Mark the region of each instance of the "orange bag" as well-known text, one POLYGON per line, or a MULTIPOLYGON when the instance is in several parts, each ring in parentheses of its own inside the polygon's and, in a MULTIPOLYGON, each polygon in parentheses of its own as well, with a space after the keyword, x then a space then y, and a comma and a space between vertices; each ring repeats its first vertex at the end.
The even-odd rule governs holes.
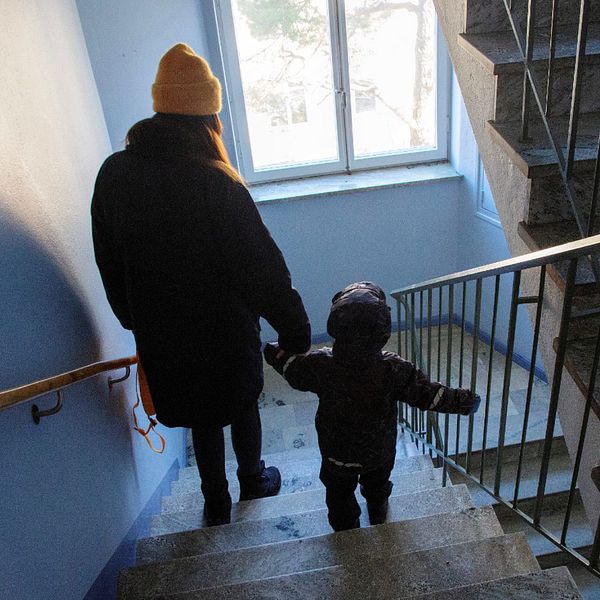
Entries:
POLYGON ((136 392, 137 400, 133 408, 134 430, 144 437, 150 448, 155 452, 159 454, 163 453, 166 444, 165 439, 154 429, 158 423, 154 417, 156 413, 150 392, 146 376, 142 367, 139 357, 136 352, 137 360, 136 392), (148 418, 149 424, 146 430, 139 427, 135 411, 141 401, 145 412, 148 418), (148 435, 151 430, 161 439, 161 447, 159 451, 154 447, 148 435))

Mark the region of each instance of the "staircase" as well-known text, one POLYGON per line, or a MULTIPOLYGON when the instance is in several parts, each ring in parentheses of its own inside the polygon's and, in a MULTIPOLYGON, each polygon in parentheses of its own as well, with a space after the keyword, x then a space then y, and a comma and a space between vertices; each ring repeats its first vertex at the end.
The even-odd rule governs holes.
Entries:
MULTIPOLYGON (((600 1, 587 0, 589 22, 581 75, 580 98, 573 91, 581 8, 581 0, 507 0, 515 23, 525 35, 528 28, 528 11, 535 10, 531 31, 533 38, 531 63, 548 123, 565 158, 569 154, 567 145, 570 119, 573 115, 579 117, 570 176, 577 217, 567 196, 557 157, 535 102, 531 99, 527 137, 523 137, 522 120, 524 65, 503 0, 433 0, 446 41, 486 172, 511 252, 515 256, 576 240, 583 236, 576 220, 584 224, 584 235, 599 233, 594 212, 590 216, 597 163, 600 126, 600 99, 597 82, 600 71, 600 1), (556 31, 551 83, 548 76, 551 30, 556 31)), ((583 257, 578 261, 572 292, 572 305, 558 408, 558 414, 572 463, 576 460, 579 438, 577 432, 585 414, 600 319, 600 293, 590 259, 583 257)), ((551 374, 557 357, 559 328, 567 281, 567 265, 563 262, 548 266, 544 297, 544 315, 541 322, 539 349, 546 373, 551 374)), ((595 530, 600 512, 600 495, 589 474, 600 459, 600 409, 597 402, 599 387, 596 380, 586 441, 581 454, 581 476, 578 483, 591 528, 595 530)), ((538 275, 524 272, 520 288, 523 295, 537 295, 538 275)))
MULTIPOLYGON (((362 529, 332 533, 327 521, 323 489, 318 479, 317 453, 296 450, 265 457, 268 463, 279 464, 284 480, 280 496, 234 504, 231 525, 203 529, 198 475, 194 466, 182 470, 170 497, 164 500, 162 514, 152 521, 153 537, 137 542, 138 565, 121 573, 120 598, 128 600, 158 598, 180 599, 299 598, 508 598, 572 599, 581 598, 567 570, 563 567, 541 571, 522 533, 504 534, 492 507, 476 507, 465 485, 442 487, 441 469, 435 469, 428 455, 404 456, 398 460, 393 473, 394 488, 387 524, 369 527, 363 510, 362 529)), ((228 464, 228 477, 231 483, 236 481, 234 464, 228 464)))

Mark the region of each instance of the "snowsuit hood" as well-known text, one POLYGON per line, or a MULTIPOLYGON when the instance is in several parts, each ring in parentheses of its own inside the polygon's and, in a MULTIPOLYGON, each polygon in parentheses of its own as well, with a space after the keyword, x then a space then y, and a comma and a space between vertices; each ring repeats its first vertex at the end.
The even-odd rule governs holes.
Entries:
POLYGON ((389 339, 391 334, 391 323, 390 308, 386 303, 386 296, 382 289, 372 282, 356 282, 348 286, 336 294, 332 300, 332 305, 327 323, 328 334, 334 339, 333 348, 333 358, 345 366, 353 368, 364 369, 373 363, 380 354, 382 349, 389 339))

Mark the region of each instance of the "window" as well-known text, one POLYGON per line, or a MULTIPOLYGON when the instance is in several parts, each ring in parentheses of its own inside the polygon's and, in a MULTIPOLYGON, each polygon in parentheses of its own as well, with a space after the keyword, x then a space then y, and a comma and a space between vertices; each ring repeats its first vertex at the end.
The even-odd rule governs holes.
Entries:
POLYGON ((447 86, 448 59, 438 32, 432 0, 215 0, 239 164, 243 175, 251 182, 255 182, 404 164, 446 158, 447 86))

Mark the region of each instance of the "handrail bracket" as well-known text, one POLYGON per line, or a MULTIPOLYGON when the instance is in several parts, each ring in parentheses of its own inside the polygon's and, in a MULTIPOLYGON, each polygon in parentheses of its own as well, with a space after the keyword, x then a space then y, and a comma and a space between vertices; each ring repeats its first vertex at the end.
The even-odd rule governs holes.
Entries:
POLYGON ((126 365, 125 369, 125 373, 122 377, 118 378, 114 378, 110 377, 108 379, 108 384, 109 390, 112 389, 113 385, 124 381, 128 379, 130 375, 131 371, 131 367, 126 365))
POLYGON ((64 390, 60 389, 56 391, 57 397, 57 403, 53 408, 45 410, 39 410, 38 406, 35 403, 32 407, 32 417, 35 423, 36 424, 40 424, 41 418, 53 415, 57 413, 62 409, 63 403, 63 391, 64 390))

